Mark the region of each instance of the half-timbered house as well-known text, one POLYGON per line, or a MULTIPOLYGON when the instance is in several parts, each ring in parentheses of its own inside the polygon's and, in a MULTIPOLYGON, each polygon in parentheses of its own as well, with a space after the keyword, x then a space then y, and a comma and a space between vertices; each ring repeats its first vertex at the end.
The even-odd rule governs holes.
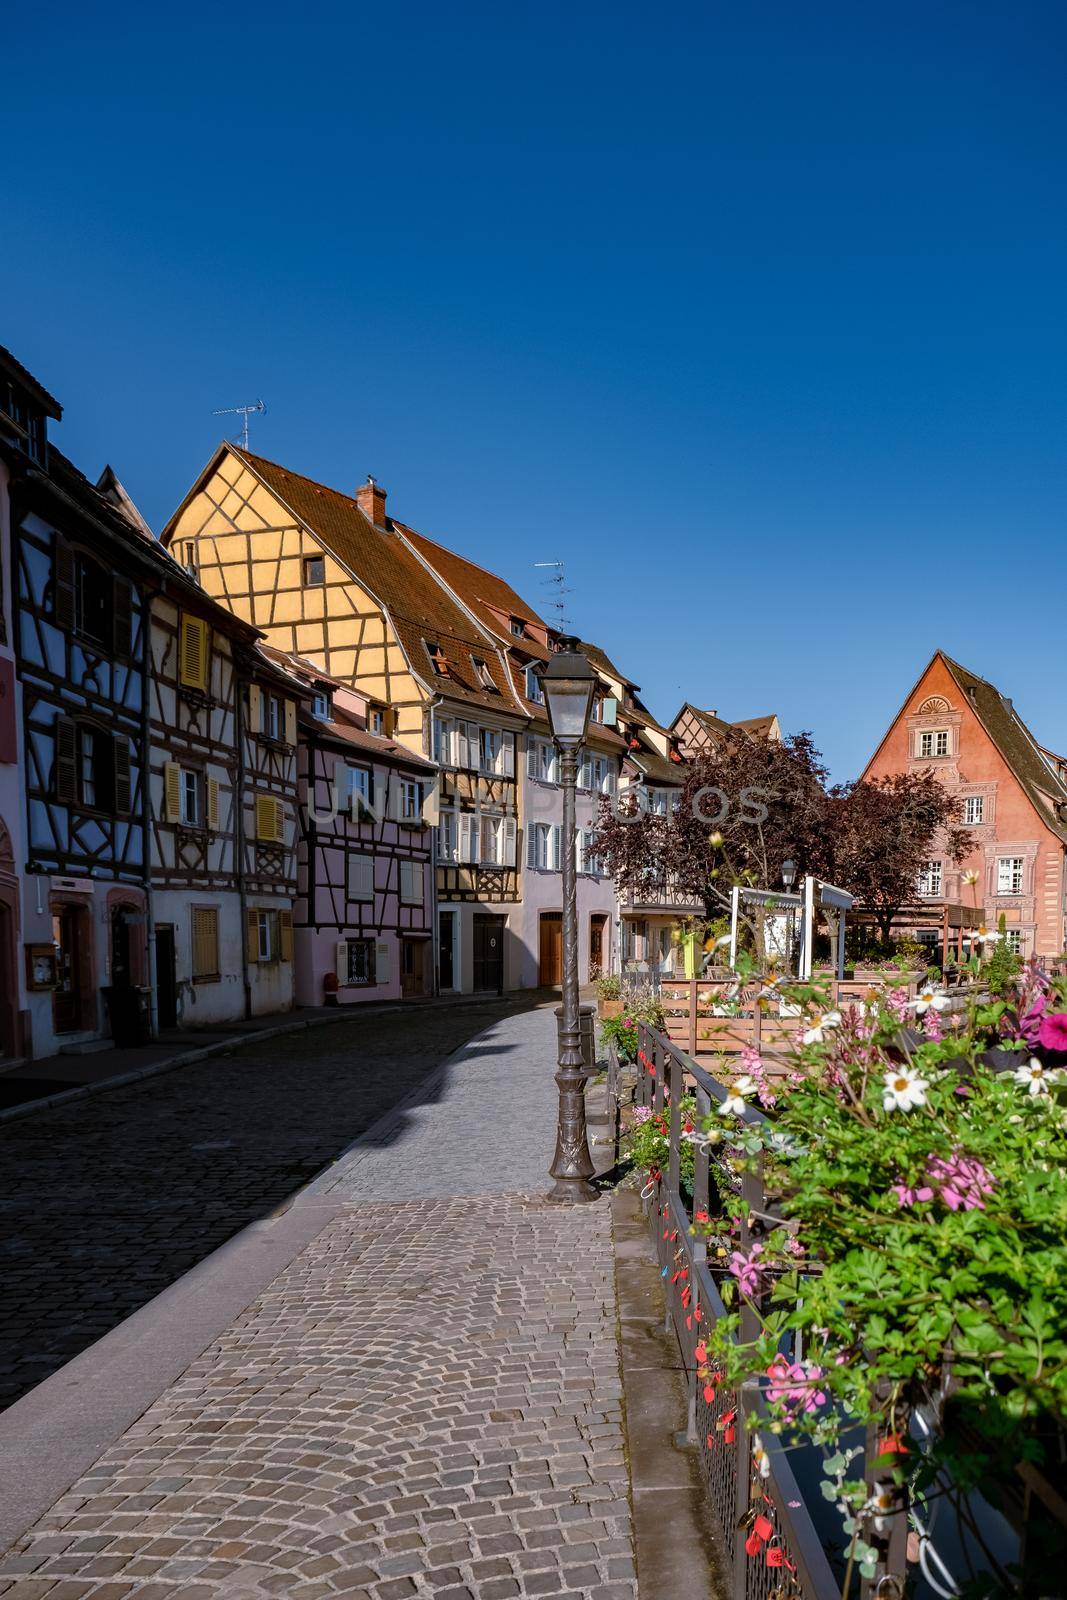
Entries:
POLYGON ((50 939, 36 955, 24 938, 20 879, 25 863, 24 824, 24 753, 22 737, 22 695, 16 667, 16 645, 18 632, 17 569, 12 518, 12 485, 47 463, 49 419, 60 420, 63 408, 9 351, 0 346, 0 1064, 8 1065, 32 1054, 32 1028, 27 996, 30 987, 48 988, 52 969, 50 939))
POLYGON ((335 998, 341 1004, 427 996, 433 989, 434 884, 427 798, 435 783, 436 767, 395 740, 369 730, 365 697, 300 657, 286 663, 308 692, 299 725, 299 810, 298 889, 294 912, 297 1001, 314 1006, 335 998))
MULTIPOLYGON (((552 741, 538 674, 550 657, 557 637, 542 617, 500 577, 412 530, 394 523, 415 552, 471 616, 494 636, 510 668, 513 691, 529 719, 523 736, 524 752, 520 764, 520 813, 523 868, 522 929, 519 984, 523 987, 559 985, 562 977, 562 797, 558 755, 552 741)), ((591 846, 601 797, 615 795, 623 740, 613 725, 615 703, 603 690, 596 695, 590 728, 579 769, 576 848, 579 981, 583 983, 614 970, 617 953, 614 887, 591 846)))
POLYGON ((781 730, 777 715, 773 714, 730 722, 720 717, 716 710, 702 710, 685 701, 669 726, 669 732, 679 752, 688 760, 713 748, 739 731, 752 737, 781 742, 781 730))
POLYGON ((515 748, 527 719, 496 641, 438 582, 385 513, 385 491, 370 479, 350 497, 229 444, 220 446, 164 530, 163 539, 185 565, 193 562, 208 593, 261 630, 273 647, 302 656, 366 697, 370 730, 394 739, 441 768, 437 861, 439 984, 443 990, 472 991, 517 987, 521 976, 522 927, 515 748))
POLYGON ((26 821, 22 921, 28 961, 40 961, 39 974, 27 996, 34 1055, 107 1036, 111 1003, 121 1004, 134 988, 148 988, 149 865, 145 776, 148 706, 147 597, 157 582, 160 552, 46 439, 42 419, 37 460, 29 460, 11 483, 12 523, 17 593, 17 662, 22 704, 26 821), (52 982, 43 973, 48 948, 55 950, 52 982))

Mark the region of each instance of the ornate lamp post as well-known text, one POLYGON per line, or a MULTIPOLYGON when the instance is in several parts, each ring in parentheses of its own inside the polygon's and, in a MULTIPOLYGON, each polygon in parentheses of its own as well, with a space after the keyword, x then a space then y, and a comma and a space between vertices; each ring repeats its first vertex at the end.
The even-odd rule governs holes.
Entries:
POLYGON ((562 1001, 556 1081, 560 1093, 556 1147, 550 1173, 555 1181, 548 1198, 564 1202, 592 1200, 597 1195, 589 1180, 596 1171, 588 1148, 584 1089, 585 1071, 580 1039, 576 889, 576 794, 579 752, 586 737, 596 680, 596 676, 574 637, 566 636, 540 675, 552 737, 560 755, 563 794, 562 861, 563 916, 562 921, 562 1001))

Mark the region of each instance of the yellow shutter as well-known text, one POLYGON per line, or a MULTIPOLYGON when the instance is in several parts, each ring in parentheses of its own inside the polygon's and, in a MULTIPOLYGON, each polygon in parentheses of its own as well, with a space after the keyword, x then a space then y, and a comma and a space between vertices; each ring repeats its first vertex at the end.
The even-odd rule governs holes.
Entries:
POLYGON ((218 931, 218 911, 214 908, 194 907, 192 913, 193 979, 217 978, 219 974, 218 931))
POLYGON ((253 909, 249 909, 246 914, 246 950, 248 963, 258 963, 259 955, 259 912, 253 909))
POLYGON ((220 817, 220 785, 217 779, 207 777, 207 824, 209 829, 213 831, 219 829, 220 817))
POLYGON ((181 816, 180 766, 174 762, 166 762, 164 768, 165 816, 168 822, 178 822, 181 816))
POLYGON ((252 683, 249 687, 249 731, 256 734, 260 733, 261 723, 261 691, 258 685, 252 683))
POLYGON ((280 958, 282 962, 292 963, 293 957, 293 924, 291 911, 283 910, 279 913, 280 929, 280 958))
POLYGON ((206 621, 183 615, 181 622, 180 679, 182 684, 206 691, 208 672, 208 633, 206 621))
POLYGON ((271 841, 275 838, 274 801, 272 797, 267 795, 258 795, 255 804, 256 828, 256 836, 258 840, 271 841))
POLYGON ((274 826, 273 839, 279 843, 284 843, 285 837, 285 819, 283 803, 278 798, 273 801, 274 809, 274 826))
POLYGON ((297 719, 295 702, 287 699, 284 703, 284 732, 285 742, 293 747, 297 742, 296 729, 297 719))

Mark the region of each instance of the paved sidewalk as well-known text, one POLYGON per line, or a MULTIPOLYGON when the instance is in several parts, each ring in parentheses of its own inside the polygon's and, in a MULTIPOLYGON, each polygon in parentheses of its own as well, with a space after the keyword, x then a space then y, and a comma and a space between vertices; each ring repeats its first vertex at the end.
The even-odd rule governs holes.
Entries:
POLYGON ((553 1130, 552 1012, 543 1009, 498 1021, 444 1066, 431 1090, 384 1124, 297 1197, 288 1215, 313 1223, 308 1242, 0 1561, 0 1593, 14 1600, 254 1600, 351 1596, 358 1600, 496 1600, 545 1595, 567 1600, 632 1600, 636 1592, 623 1429, 610 1209, 607 1201, 571 1209, 546 1203, 544 1169, 553 1130))

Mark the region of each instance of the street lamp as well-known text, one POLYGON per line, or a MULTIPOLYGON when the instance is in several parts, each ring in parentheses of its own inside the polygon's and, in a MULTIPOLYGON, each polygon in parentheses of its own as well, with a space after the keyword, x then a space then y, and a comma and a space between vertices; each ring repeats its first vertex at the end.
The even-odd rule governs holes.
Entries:
POLYGON ((563 636, 556 651, 539 675, 552 736, 560 755, 563 796, 562 854, 562 1002, 558 1038, 558 1069, 555 1077, 559 1092, 557 1139, 550 1173, 555 1181, 548 1199, 566 1202, 592 1200, 598 1197, 589 1180, 595 1172, 586 1137, 585 1070, 580 1037, 576 887, 576 795, 579 751, 585 740, 597 678, 576 637, 563 636))
POLYGON ((797 868, 795 861, 788 857, 782 864, 781 875, 783 886, 787 891, 791 891, 796 880, 797 868))

